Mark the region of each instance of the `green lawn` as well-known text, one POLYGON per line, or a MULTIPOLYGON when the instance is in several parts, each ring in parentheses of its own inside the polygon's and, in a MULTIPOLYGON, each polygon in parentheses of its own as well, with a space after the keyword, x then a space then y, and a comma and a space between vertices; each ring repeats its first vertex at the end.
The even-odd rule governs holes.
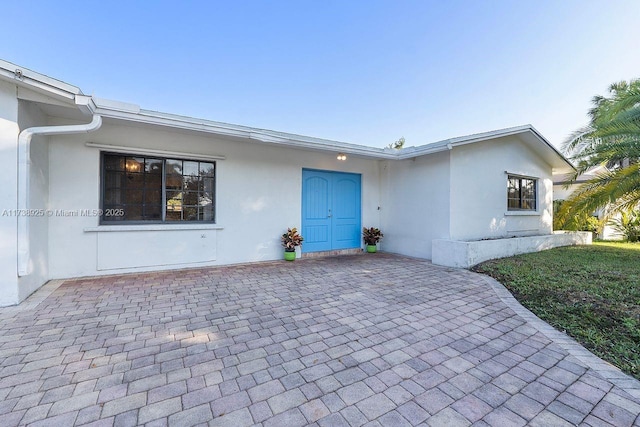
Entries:
POLYGON ((492 276, 507 287, 519 302, 540 317, 558 329, 567 333, 593 352, 636 378, 640 379, 640 243, 597 242, 590 246, 580 246, 566 247, 485 262, 476 266, 472 270, 492 276))

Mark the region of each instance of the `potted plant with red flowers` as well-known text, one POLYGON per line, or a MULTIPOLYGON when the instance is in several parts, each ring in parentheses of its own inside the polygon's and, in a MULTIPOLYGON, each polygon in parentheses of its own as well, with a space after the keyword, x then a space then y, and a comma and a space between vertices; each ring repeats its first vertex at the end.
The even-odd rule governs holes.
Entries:
POLYGON ((381 239, 384 236, 380 229, 373 227, 368 228, 364 227, 363 230, 363 239, 366 245, 367 253, 375 253, 377 250, 377 244, 381 239))
POLYGON ((304 239, 298 232, 296 228, 288 228, 286 233, 282 234, 281 241, 282 245, 285 249, 284 256, 285 260, 290 261, 294 261, 296 257, 296 247, 301 246, 304 239))

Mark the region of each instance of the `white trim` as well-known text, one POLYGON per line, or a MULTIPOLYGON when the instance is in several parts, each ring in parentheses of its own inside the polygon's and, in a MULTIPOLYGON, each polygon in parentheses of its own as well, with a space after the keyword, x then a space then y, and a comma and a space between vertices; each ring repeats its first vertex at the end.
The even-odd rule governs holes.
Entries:
POLYGON ((526 175, 518 173, 516 173, 510 172, 506 170, 503 172, 507 175, 507 179, 510 175, 511 176, 518 178, 528 179, 538 181, 542 178, 530 175, 526 175))
POLYGON ((516 211, 507 211, 503 214, 506 216, 539 216, 542 214, 538 211, 533 211, 520 210, 516 211))
POLYGON ((569 172, 575 169, 571 163, 536 130, 530 125, 525 125, 482 133, 454 138, 416 147, 409 147, 398 150, 389 150, 381 148, 365 146, 281 132, 182 116, 141 109, 136 112, 134 108, 128 106, 126 110, 119 109, 116 103, 105 105, 96 99, 96 112, 108 118, 196 131, 209 133, 217 135, 233 137, 270 144, 293 147, 317 151, 341 153, 378 159, 385 159, 406 160, 447 150, 460 146, 512 135, 525 134, 531 134, 559 158, 561 162, 550 165, 555 169, 561 164, 566 167, 569 172))
MULTIPOLYGON (((531 125, 529 124, 520 126, 502 129, 476 134, 448 139, 416 147, 408 147, 398 151, 396 158, 402 160, 452 149, 458 146, 470 144, 503 137, 514 135, 531 133, 535 138, 548 148, 552 150, 565 166, 569 166, 570 170, 575 170, 574 166, 548 141, 531 125)), ((557 170, 558 164, 552 164, 553 171, 557 170)))
POLYGON ((398 156, 399 159, 404 159, 453 149, 458 146, 484 141, 496 138, 508 136, 528 132, 534 132, 532 125, 524 125, 520 126, 502 129, 476 134, 452 138, 416 147, 408 147, 399 151, 398 156))
POLYGON ((227 158, 222 155, 211 155, 199 154, 184 152, 178 152, 152 149, 140 148, 136 147, 120 146, 88 142, 84 145, 91 148, 96 148, 101 150, 119 153, 130 154, 156 155, 163 157, 175 157, 186 158, 196 160, 224 160, 227 158))
POLYGON ((17 65, 0 59, 0 76, 8 80, 13 81, 18 85, 38 89, 50 94, 59 96, 68 100, 74 100, 76 95, 82 95, 81 90, 76 87, 17 65))
POLYGON ((172 231, 195 230, 223 230, 225 227, 215 224, 140 224, 135 225, 103 225, 95 227, 87 227, 82 230, 85 232, 126 232, 149 231, 172 231))
POLYGON ((384 159, 397 159, 397 153, 387 153, 384 149, 340 142, 280 132, 224 123, 169 114, 146 110, 140 110, 140 112, 121 111, 98 103, 97 111, 103 116, 108 118, 127 121, 209 133, 217 135, 239 138, 262 143, 296 147, 317 151, 332 151, 337 153, 342 152, 347 154, 384 159))

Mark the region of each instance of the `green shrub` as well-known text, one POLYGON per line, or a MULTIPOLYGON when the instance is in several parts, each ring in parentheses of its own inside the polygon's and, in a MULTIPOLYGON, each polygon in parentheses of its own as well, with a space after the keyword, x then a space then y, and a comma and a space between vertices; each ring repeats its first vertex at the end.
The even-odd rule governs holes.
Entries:
POLYGON ((601 233, 604 226, 604 220, 600 220, 597 216, 586 214, 580 214, 565 221, 561 220, 558 214, 564 200, 556 200, 553 203, 554 218, 553 216, 553 229, 556 230, 584 231, 588 231, 599 234, 601 233))
POLYGON ((612 219, 608 223, 615 231, 623 236, 625 240, 632 242, 636 242, 640 241, 640 212, 633 210, 619 212, 621 217, 612 219))

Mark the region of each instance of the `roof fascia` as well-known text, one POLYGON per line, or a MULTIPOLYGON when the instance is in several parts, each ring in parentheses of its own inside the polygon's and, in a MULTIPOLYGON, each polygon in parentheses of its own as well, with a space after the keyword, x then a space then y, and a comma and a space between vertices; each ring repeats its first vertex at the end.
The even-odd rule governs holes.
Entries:
POLYGON ((564 155, 563 155, 531 125, 524 125, 522 126, 514 127, 495 131, 449 139, 430 144, 417 147, 411 151, 402 151, 399 156, 400 159, 406 159, 442 151, 450 150, 455 147, 489 140, 497 138, 526 133, 530 133, 554 152, 572 171, 576 169, 564 155))
POLYGON ((434 143, 416 147, 411 151, 407 151, 403 150, 400 154, 400 159, 406 159, 437 152, 450 150, 454 147, 488 140, 520 133, 530 129, 530 126, 520 126, 515 127, 466 136, 458 137, 440 141, 434 143))
POLYGON ((531 125, 522 126, 445 140, 417 147, 410 147, 394 152, 380 148, 364 146, 261 129, 210 121, 140 109, 138 105, 100 99, 83 95, 79 88, 0 59, 0 78, 14 82, 19 85, 30 88, 73 101, 84 114, 100 114, 107 118, 157 125, 247 139, 267 143, 321 151, 331 151, 380 159, 395 159, 402 160, 449 150, 456 146, 469 144, 530 131, 557 155, 574 171, 575 167, 531 125))
POLYGON ((27 87, 69 100, 75 100, 76 95, 83 95, 79 88, 63 82, 3 60, 0 60, 0 78, 13 82, 21 86, 27 87))
POLYGON ((532 125, 528 125, 529 131, 533 133, 536 137, 547 145, 547 147, 551 148, 555 153, 558 156, 574 171, 576 170, 575 166, 571 162, 554 146, 539 132, 532 125))
POLYGON ((397 159, 399 154, 387 152, 379 148, 363 146, 322 139, 305 137, 300 135, 290 134, 211 121, 138 109, 136 105, 111 102, 105 103, 98 99, 95 113, 108 118, 146 124, 156 125, 233 137, 267 143, 311 150, 337 152, 365 157, 372 157, 378 159, 397 159))
POLYGON ((478 134, 449 139, 417 147, 410 147, 396 152, 374 147, 370 147, 280 132, 223 123, 147 110, 142 110, 136 105, 107 100, 97 99, 96 113, 106 118, 176 128, 250 140, 267 143, 311 150, 337 152, 382 160, 403 160, 444 151, 450 150, 454 147, 522 133, 530 132, 548 147, 568 165, 571 169, 575 170, 572 164, 536 130, 530 125, 526 125, 478 134))

